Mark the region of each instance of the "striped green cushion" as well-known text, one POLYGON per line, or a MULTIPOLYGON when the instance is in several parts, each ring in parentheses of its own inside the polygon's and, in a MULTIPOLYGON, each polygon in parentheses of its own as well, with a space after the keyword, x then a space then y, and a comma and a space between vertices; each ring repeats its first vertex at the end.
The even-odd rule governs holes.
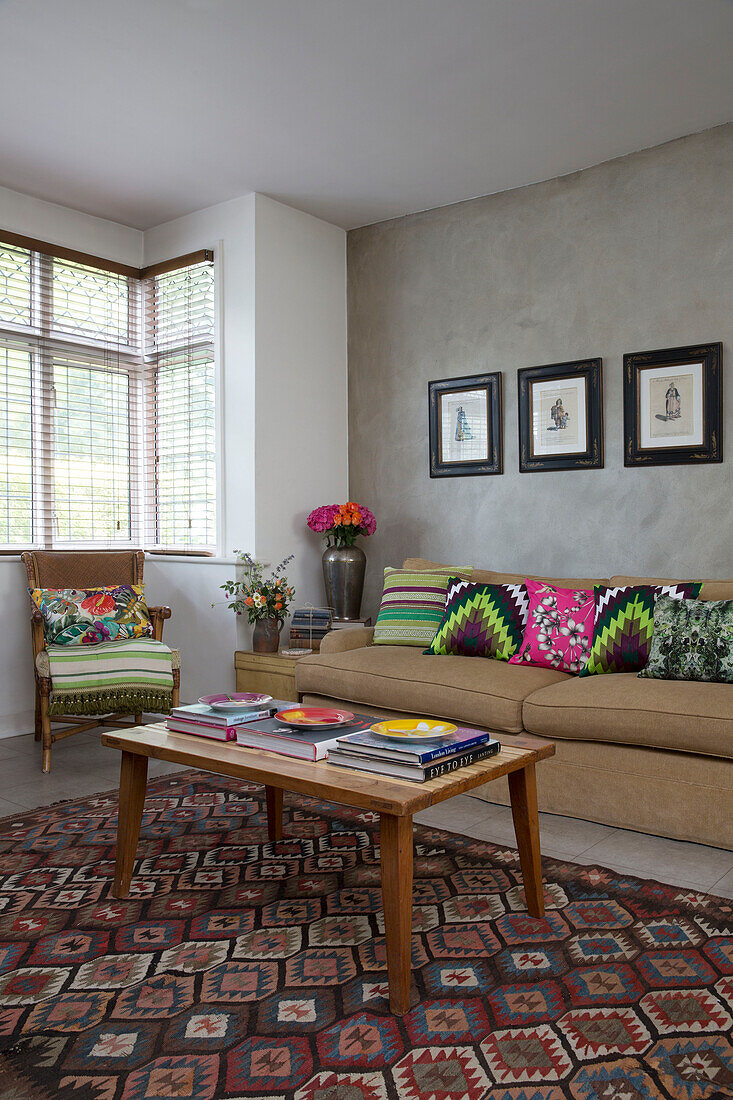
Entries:
POLYGON ((456 576, 469 577, 472 570, 463 568, 437 568, 425 573, 388 567, 384 570, 384 589, 380 608, 374 630, 374 644, 411 645, 425 647, 431 642, 442 620, 446 602, 449 579, 456 576))

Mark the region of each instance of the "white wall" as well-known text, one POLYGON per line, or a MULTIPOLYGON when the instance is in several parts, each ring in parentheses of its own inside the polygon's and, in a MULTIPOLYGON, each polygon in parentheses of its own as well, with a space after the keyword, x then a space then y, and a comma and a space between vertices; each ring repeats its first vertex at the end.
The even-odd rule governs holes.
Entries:
POLYGON ((256 222, 256 428, 256 555, 275 564, 291 553, 296 554, 287 574, 296 586, 296 606, 325 602, 320 561, 322 541, 305 526, 306 515, 317 505, 346 501, 348 485, 347 450, 347 424, 345 235, 339 228, 258 194, 255 200, 256 222))
POLYGON ((273 565, 292 552, 296 555, 288 574, 296 589, 296 604, 323 602, 319 540, 305 528, 305 515, 318 504, 347 498, 346 238, 343 230, 260 195, 249 195, 172 221, 145 233, 145 264, 207 246, 216 246, 220 278, 218 307, 222 336, 220 392, 223 425, 221 547, 224 561, 174 561, 159 558, 145 566, 150 590, 175 609, 168 636, 183 650, 182 696, 188 701, 209 690, 225 690, 233 686, 233 650, 250 645, 250 627, 227 611, 219 585, 234 574, 233 551, 248 551, 273 565))
MULTIPOLYGON (((249 644, 250 628, 227 611, 219 586, 234 573, 234 550, 249 551, 274 563, 291 552, 297 556, 289 575, 297 587, 297 604, 323 602, 319 540, 304 527, 305 515, 315 505, 347 498, 346 448, 347 382, 346 349, 346 237, 342 230, 262 196, 249 195, 179 218, 144 233, 0 189, 0 227, 137 266, 208 247, 217 249, 217 306, 219 325, 220 558, 203 560, 149 557, 144 568, 148 601, 172 606, 173 616, 166 626, 165 640, 182 650, 182 699, 189 702, 205 692, 234 687, 233 651, 249 644)), ((5 630, 0 641, 0 735, 32 729, 33 686, 23 567, 19 562, 0 558, 0 598, 6 611, 5 630)))
MULTIPOLYGON (((0 188, 0 228, 137 267, 143 263, 143 235, 140 231, 21 194, 4 188, 0 188)), ((33 727, 33 677, 29 621, 29 608, 24 565, 16 558, 0 557, 0 604, 3 608, 3 630, 0 634, 0 737, 30 731, 33 727)))

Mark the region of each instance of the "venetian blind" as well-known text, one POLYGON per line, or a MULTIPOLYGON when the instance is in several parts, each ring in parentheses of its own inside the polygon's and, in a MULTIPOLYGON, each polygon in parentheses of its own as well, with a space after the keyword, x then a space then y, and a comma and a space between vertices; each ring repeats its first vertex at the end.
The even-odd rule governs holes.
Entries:
MULTIPOLYGON (((201 424, 213 424, 213 381, 198 401, 189 402, 189 420, 180 431, 181 403, 168 397, 164 377, 173 367, 162 351, 176 352, 179 367, 195 362, 202 336, 202 328, 179 323, 176 344, 147 327, 145 287, 152 283, 161 302, 170 300, 172 321, 178 318, 186 292, 158 295, 158 282, 186 287, 196 263, 143 282, 140 272, 117 265, 98 266, 72 254, 57 255, 36 241, 27 246, 0 238, 0 547, 7 552, 31 546, 69 548, 86 546, 153 545, 158 548, 215 547, 215 478, 196 484, 196 493, 211 494, 205 509, 207 524, 187 525, 193 510, 178 476, 186 461, 178 440, 195 441, 201 424), (156 470, 167 449, 174 451, 177 479, 167 494, 158 492, 156 470), (187 539, 177 536, 181 527, 193 532, 187 539)), ((209 345, 213 348, 213 277, 209 316, 209 345)), ((192 387, 197 384, 196 370, 189 370, 192 387)))
POLYGON ((200 262, 152 275, 144 280, 144 307, 145 313, 144 354, 148 404, 146 449, 155 474, 147 486, 146 511, 151 523, 149 545, 155 549, 213 551, 216 545, 216 451, 215 428, 214 305, 214 268, 209 257, 200 262))

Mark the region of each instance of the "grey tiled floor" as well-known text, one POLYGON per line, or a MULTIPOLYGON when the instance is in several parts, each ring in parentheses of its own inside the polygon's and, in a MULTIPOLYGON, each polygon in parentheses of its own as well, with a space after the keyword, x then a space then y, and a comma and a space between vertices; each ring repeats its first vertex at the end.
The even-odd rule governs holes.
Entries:
MULTIPOLYGON (((733 852, 711 847, 651 836, 557 815, 541 814, 541 834, 543 854, 583 864, 598 864, 643 878, 651 878, 733 899, 733 852)), ((52 754, 52 773, 42 775, 40 747, 31 734, 0 740, 0 817, 65 799, 82 797, 117 786, 119 775, 119 753, 101 746, 99 731, 91 731, 55 744, 52 754)), ((515 845, 510 809, 467 796, 459 796, 415 816, 417 821, 484 840, 515 845)), ((148 775, 155 776, 181 770, 175 765, 151 760, 148 775)))

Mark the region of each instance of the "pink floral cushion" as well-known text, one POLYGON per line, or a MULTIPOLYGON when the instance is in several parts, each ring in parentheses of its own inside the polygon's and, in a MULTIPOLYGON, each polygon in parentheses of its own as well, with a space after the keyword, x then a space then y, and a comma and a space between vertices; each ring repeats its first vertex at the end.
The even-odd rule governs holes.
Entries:
POLYGON ((529 618, 519 652, 510 658, 510 663, 526 663, 577 674, 588 660, 594 630, 595 604, 593 591, 564 589, 528 579, 525 583, 529 599, 529 618))

